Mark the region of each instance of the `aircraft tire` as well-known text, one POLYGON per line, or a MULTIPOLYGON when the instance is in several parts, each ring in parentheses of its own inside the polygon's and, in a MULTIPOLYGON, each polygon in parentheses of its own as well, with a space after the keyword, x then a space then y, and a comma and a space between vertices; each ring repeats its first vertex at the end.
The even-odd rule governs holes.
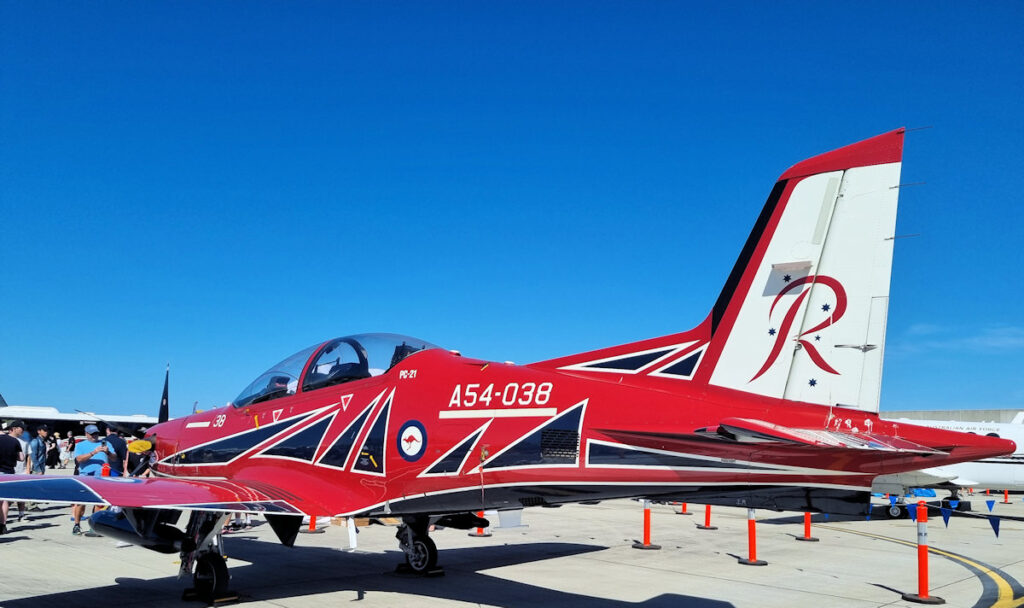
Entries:
POLYGON ((428 536, 417 536, 413 541, 413 554, 406 554, 406 560, 409 567, 412 571, 418 574, 424 574, 434 569, 437 563, 438 553, 435 542, 428 536))
POLYGON ((886 514, 889 519, 898 519, 904 517, 906 513, 904 507, 898 504, 887 506, 886 510, 886 514))
POLYGON ((193 581, 194 590, 198 597, 211 601, 228 592, 229 574, 225 560, 219 554, 212 552, 205 552, 198 557, 194 568, 193 581))

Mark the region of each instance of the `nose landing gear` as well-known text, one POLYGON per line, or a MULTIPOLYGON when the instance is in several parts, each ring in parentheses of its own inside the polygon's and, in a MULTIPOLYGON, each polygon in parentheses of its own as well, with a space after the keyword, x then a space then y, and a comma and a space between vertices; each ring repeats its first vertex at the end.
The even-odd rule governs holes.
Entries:
POLYGON ((406 562, 396 567, 396 572, 414 574, 425 576, 443 576, 445 571, 437 566, 438 551, 434 542, 429 536, 429 516, 410 516, 403 518, 403 523, 398 529, 396 536, 400 547, 405 554, 406 562))
POLYGON ((181 557, 181 568, 179 576, 192 572, 193 588, 184 590, 182 600, 201 600, 213 605, 221 605, 238 601, 238 595, 229 590, 230 575, 222 551, 220 531, 229 514, 198 511, 193 511, 186 528, 181 557))

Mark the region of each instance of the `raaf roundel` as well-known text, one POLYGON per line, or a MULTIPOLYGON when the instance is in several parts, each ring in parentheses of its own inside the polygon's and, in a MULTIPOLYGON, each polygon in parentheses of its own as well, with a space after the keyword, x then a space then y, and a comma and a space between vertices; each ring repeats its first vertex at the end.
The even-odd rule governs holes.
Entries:
POLYGON ((904 130, 900 129, 797 163, 779 177, 706 320, 688 331, 525 365, 478 360, 411 337, 387 334, 354 335, 320 342, 282 361, 255 379, 229 406, 158 424, 149 430, 157 477, 126 482, 96 477, 52 479, 11 475, 0 479, 0 499, 114 505, 92 517, 93 529, 136 545, 182 555, 182 567, 212 596, 223 590, 227 580, 218 531, 230 511, 263 512, 283 543, 292 545, 303 514, 400 518, 398 540, 412 570, 423 573, 436 567, 438 552, 428 532, 432 524, 465 528, 487 525, 475 512, 628 497, 802 511, 862 512, 872 486, 903 472, 1011 453, 1011 441, 888 422, 877 417, 904 130), (174 525, 184 510, 190 513, 183 530, 174 525))

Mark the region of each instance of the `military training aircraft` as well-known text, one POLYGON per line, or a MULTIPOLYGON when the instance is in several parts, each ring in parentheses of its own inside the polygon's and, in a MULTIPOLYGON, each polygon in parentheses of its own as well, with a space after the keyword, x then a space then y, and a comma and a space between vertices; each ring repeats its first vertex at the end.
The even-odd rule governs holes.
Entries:
POLYGON ((112 505, 90 518, 95 531, 158 551, 181 554, 181 572, 192 574, 196 590, 214 597, 226 589, 229 574, 221 554, 221 526, 229 512, 263 513, 282 543, 292 545, 304 514, 399 518, 397 538, 411 572, 426 573, 435 569, 439 553, 428 533, 432 524, 466 529, 488 524, 474 512, 630 497, 783 510, 863 513, 876 477, 1013 453, 1013 441, 882 420, 878 410, 904 130, 899 129, 800 162, 779 177, 707 319, 689 331, 525 365, 479 360, 413 338, 387 334, 352 335, 319 343, 288 357, 259 376, 227 406, 158 424, 146 432, 155 454, 157 478, 0 476, 0 499, 112 505))

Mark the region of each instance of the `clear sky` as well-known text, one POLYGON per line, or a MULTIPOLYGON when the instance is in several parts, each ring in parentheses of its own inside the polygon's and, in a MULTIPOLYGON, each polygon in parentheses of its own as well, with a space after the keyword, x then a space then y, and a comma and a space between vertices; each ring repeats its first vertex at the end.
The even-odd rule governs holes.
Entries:
POLYGON ((305 346, 333 336, 380 330, 414 335, 475 357, 523 363, 688 329, 705 319, 776 177, 800 159, 898 127, 935 127, 907 134, 902 182, 927 182, 902 191, 897 233, 922 235, 897 242, 881 409, 1024 407, 1022 172, 1024 161, 1024 3, 965 3, 375 2, 4 2, 0 5, 0 391, 10 403, 118 413, 156 413, 167 362, 171 363, 171 415, 224 404, 268 366, 305 346))

